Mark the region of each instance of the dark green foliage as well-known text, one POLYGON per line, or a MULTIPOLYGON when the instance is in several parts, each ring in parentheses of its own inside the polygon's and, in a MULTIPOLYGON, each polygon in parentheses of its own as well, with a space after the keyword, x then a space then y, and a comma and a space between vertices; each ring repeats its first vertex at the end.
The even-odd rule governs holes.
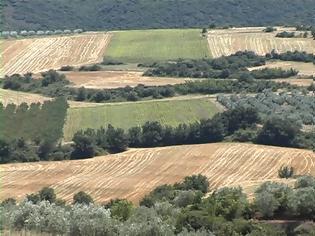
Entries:
POLYGON ((60 69, 60 71, 74 71, 75 68, 72 66, 66 65, 68 66, 62 66, 60 69))
POLYGON ((276 31, 276 28, 269 26, 267 27, 263 30, 263 31, 267 33, 276 31))
POLYGON ((266 60, 264 57, 256 55, 254 52, 247 51, 243 52, 238 52, 232 55, 228 56, 223 56, 219 58, 213 59, 186 60, 180 59, 176 62, 172 62, 156 64, 154 68, 147 70, 143 75, 150 76, 157 76, 180 77, 205 78, 228 78, 232 75, 240 71, 244 71, 248 67, 259 66, 264 65, 266 60))
POLYGON ((82 191, 81 191, 77 193, 73 196, 73 204, 86 204, 86 205, 90 204, 94 202, 91 196, 88 194, 82 191))
POLYGON ((266 121, 262 129, 258 134, 256 140, 257 143, 260 144, 289 147, 296 146, 297 146, 296 140, 297 136, 300 132, 298 127, 294 124, 293 125, 290 121, 274 117, 276 118, 270 118, 272 119, 266 121))
POLYGON ((274 50, 270 53, 266 54, 266 56, 267 58, 281 60, 285 61, 289 61, 308 62, 313 62, 315 61, 315 57, 314 54, 309 53, 305 52, 294 51, 294 52, 289 51, 285 53, 278 53, 274 50))
POLYGON ((72 153, 71 154, 71 158, 74 159, 82 159, 87 158, 94 157, 96 152, 95 149, 96 149, 94 144, 92 138, 86 135, 85 135, 78 133, 74 135, 73 139, 74 145, 74 149, 72 153))
POLYGON ((98 71, 102 70, 102 67, 96 64, 92 64, 94 65, 85 65, 80 67, 79 70, 80 71, 98 71))
POLYGON ((130 202, 126 200, 118 200, 114 202, 113 203, 110 208, 112 217, 117 219, 121 221, 126 221, 131 216, 133 209, 133 204, 130 202))
POLYGON ((39 194, 39 199, 40 197, 41 201, 49 201, 50 203, 54 203, 56 200, 56 195, 54 191, 54 189, 47 187, 45 187, 41 189, 38 194, 39 194))
POLYGON ((59 97, 52 101, 47 101, 42 104, 31 104, 29 107, 25 102, 18 106, 10 104, 6 108, 0 107, 0 120, 2 121, 0 124, 1 129, 0 136, 0 162, 3 163, 19 161, 17 162, 25 162, 43 160, 51 160, 55 158, 53 152, 58 151, 56 145, 63 136, 63 128, 65 121, 68 105, 64 98, 59 97))
POLYGON ((3 200, 0 205, 3 206, 9 206, 16 205, 17 202, 16 199, 12 198, 7 198, 3 200))
POLYGON ((176 188, 184 190, 191 190, 200 191, 203 193, 204 193, 208 192, 209 188, 209 183, 206 177, 200 174, 198 175, 194 175, 186 177, 182 183, 178 184, 175 185, 176 188))
POLYGON ((40 197, 38 193, 34 194, 36 193, 33 193, 26 196, 27 201, 29 201, 35 204, 36 204, 41 201, 40 197))
POLYGON ((5 0, 3 3, 4 21, 3 28, 6 30, 41 30, 64 29, 73 29, 81 27, 87 30, 104 29, 128 29, 151 28, 182 28, 201 27, 207 25, 227 26, 232 25, 279 25, 283 24, 300 25, 314 24, 313 14, 315 10, 314 0, 295 1, 287 0, 252 0, 232 1, 210 0, 155 1, 151 0, 141 1, 132 1, 127 4, 123 1, 111 0, 87 1, 74 1, 72 2, 61 0, 43 3, 39 0, 21 1, 5 0), (297 12, 299 12, 299 17, 296 16, 297 12))
POLYGON ((293 176, 294 172, 294 168, 292 167, 286 166, 282 166, 278 171, 278 176, 281 178, 285 178, 287 179, 293 176))
POLYGON ((281 32, 277 34, 276 33, 276 37, 283 38, 291 38, 295 37, 295 33, 294 32, 290 32, 284 31, 282 32, 281 32))
POLYGON ((11 140, 20 138, 24 138, 26 140, 43 140, 56 141, 60 139, 63 135, 63 126, 65 121, 66 113, 68 107, 67 103, 64 98, 59 97, 52 101, 45 101, 42 105, 38 104, 32 104, 29 106, 25 103, 23 103, 19 106, 17 106, 10 104, 6 107, 2 109, 0 107, 1 130, 0 135, 0 139, 11 140))

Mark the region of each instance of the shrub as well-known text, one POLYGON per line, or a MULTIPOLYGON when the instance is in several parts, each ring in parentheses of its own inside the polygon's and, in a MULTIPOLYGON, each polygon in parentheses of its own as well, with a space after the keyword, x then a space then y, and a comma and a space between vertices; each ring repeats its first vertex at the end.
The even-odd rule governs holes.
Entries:
POLYGON ((278 176, 281 178, 285 178, 287 179, 293 176, 294 172, 294 168, 292 167, 286 166, 282 166, 278 171, 278 176))
POLYGON ((90 204, 94 202, 91 196, 88 194, 82 191, 81 191, 77 193, 73 196, 73 204, 86 204, 86 205, 90 204))

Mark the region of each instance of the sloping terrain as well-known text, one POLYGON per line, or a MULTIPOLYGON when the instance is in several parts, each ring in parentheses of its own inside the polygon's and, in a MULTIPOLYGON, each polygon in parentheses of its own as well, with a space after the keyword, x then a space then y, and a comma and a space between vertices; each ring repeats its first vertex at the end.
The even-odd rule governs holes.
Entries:
POLYGON ((61 36, 43 37, 14 40, 6 40, 1 42, 2 50, 2 63, 1 74, 10 74, 19 73, 21 74, 29 72, 35 73, 51 69, 59 69, 61 66, 68 65, 76 66, 86 64, 94 63, 102 61, 105 50, 111 38, 111 34, 105 33, 86 33, 84 34, 69 36, 61 36))
POLYGON ((74 0, 70 1, 62 0, 45 1, 39 0, 2 0, 0 6, 3 9, 4 27, 11 30, 38 29, 58 29, 79 27, 90 30, 93 29, 123 29, 156 28, 170 28, 205 27, 212 23, 219 25, 253 25, 298 24, 314 24, 314 20, 315 4, 314 0, 213 0, 136 0, 132 1, 120 0, 74 0))
POLYGON ((186 176, 194 174, 202 174, 208 177, 211 189, 227 186, 240 185, 246 189, 259 181, 277 180, 277 171, 283 165, 289 165, 294 167, 297 175, 304 174, 315 174, 315 153, 306 150, 233 143, 219 143, 215 144, 192 145, 130 150, 124 153, 83 160, 54 162, 7 164, 1 166, 1 199, 12 197, 22 198, 27 194, 37 191, 45 186, 53 187, 56 191, 58 196, 68 201, 72 200, 73 194, 79 191, 85 191, 92 195, 96 201, 103 202, 115 198, 126 198, 136 202, 158 185, 170 184, 180 181, 186 176))
POLYGON ((93 107, 77 107, 69 109, 66 123, 64 129, 64 137, 66 141, 71 140, 74 134, 79 130, 88 128, 97 129, 105 127, 109 124, 113 125, 115 127, 126 129, 136 126, 142 125, 147 121, 158 121, 163 125, 167 125, 176 126, 182 123, 192 123, 204 119, 210 118, 215 114, 220 111, 221 107, 218 107, 213 100, 213 96, 181 96, 173 98, 133 102, 111 103, 103 104, 93 107))
POLYGON ((143 30, 115 31, 111 42, 106 53, 107 57, 120 61, 130 63, 140 63, 161 61, 178 59, 179 58, 200 59, 209 56, 209 53, 206 39, 201 36, 201 29, 157 29, 155 30, 143 30))
POLYGON ((208 41, 210 52, 213 57, 227 56, 232 54, 238 51, 253 51, 260 55, 264 55, 271 52, 274 48, 277 52, 281 52, 294 51, 296 50, 301 51, 305 51, 311 53, 315 53, 315 41, 311 38, 279 38, 275 37, 276 34, 285 30, 288 31, 293 30, 293 28, 281 28, 277 31, 273 33, 267 33, 263 32, 264 27, 251 27, 249 28, 238 28, 223 30, 210 30, 208 34, 208 41))

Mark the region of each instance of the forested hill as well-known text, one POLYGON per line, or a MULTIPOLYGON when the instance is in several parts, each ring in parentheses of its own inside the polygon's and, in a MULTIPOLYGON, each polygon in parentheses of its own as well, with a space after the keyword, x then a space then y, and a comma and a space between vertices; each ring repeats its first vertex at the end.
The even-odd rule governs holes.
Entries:
POLYGON ((83 28, 87 30, 106 29, 124 29, 147 28, 171 28, 200 27, 207 26, 214 22, 217 25, 264 25, 287 24, 311 24, 315 23, 315 0, 22 0, 4 0, 0 2, 4 15, 4 28, 7 30, 24 30, 79 28, 83 28))

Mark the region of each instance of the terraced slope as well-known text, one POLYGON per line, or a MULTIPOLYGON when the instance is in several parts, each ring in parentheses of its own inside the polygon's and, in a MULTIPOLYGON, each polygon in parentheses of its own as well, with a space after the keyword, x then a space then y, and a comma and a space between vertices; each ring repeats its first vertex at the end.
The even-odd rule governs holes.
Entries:
POLYGON ((6 40, 1 42, 2 52, 2 63, 1 74, 27 73, 28 72, 36 73, 50 69, 58 69, 62 66, 67 65, 71 65, 75 66, 102 61, 105 50, 111 38, 111 34, 107 33, 84 33, 84 34, 69 36, 61 36, 43 37, 26 39, 12 40, 6 40))
POLYGON ((126 198, 136 202, 158 185, 180 181, 186 176, 199 173, 208 177, 212 189, 224 186, 231 186, 240 185, 246 189, 250 189, 254 185, 262 181, 277 180, 277 171, 283 165, 290 165, 294 167, 297 174, 315 174, 315 155, 312 151, 276 147, 272 147, 248 144, 228 143, 193 145, 131 150, 124 153, 85 160, 54 162, 8 164, 0 166, 1 188, 1 199, 12 197, 22 198, 27 194, 38 190, 45 186, 53 187, 61 198, 71 202, 74 193, 82 190, 91 194, 96 201, 101 202, 107 201, 113 198, 126 198))

